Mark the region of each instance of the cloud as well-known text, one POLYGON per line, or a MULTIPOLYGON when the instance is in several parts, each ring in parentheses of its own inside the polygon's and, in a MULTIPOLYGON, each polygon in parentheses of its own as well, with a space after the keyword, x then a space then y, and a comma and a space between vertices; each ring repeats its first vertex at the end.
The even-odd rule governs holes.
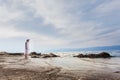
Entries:
POLYGON ((5 25, 0 25, 0 38, 8 38, 17 37, 23 35, 24 33, 21 34, 21 33, 14 28, 10 26, 9 27, 5 25))
POLYGON ((43 48, 47 46, 52 47, 57 47, 57 46, 66 44, 65 41, 51 37, 41 34, 37 34, 33 32, 29 32, 21 31, 17 29, 13 26, 0 25, 0 39, 9 39, 19 37, 19 38, 23 38, 27 39, 27 38, 31 39, 34 44, 34 45, 38 46, 38 45, 42 47, 43 48))
MULTIPOLYGON (((34 44, 44 46, 52 46, 63 45, 65 42, 63 40, 59 39, 49 36, 46 35, 33 32, 21 30, 19 30, 19 27, 22 27, 20 26, 18 27, 17 25, 16 27, 17 21, 19 24, 19 21, 24 21, 25 17, 27 17, 27 14, 26 16, 25 11, 21 11, 21 10, 15 8, 16 4, 15 6, 13 6, 14 4, 10 4, 14 7, 12 7, 12 8, 5 5, 1 5, 0 8, 0 13, 1 11, 0 16, 0 38, 2 39, 6 39, 19 37, 24 38, 29 38, 33 40, 34 42, 34 44)), ((15 3, 19 4, 18 3, 18 2, 15 1, 15 3)), ((14 3, 14 0, 12 0, 13 1, 14 3)))
POLYGON ((23 17, 23 12, 21 11, 14 10, 8 9, 6 6, 2 5, 4 6, 0 6, 0 22, 4 23, 2 22, 8 22, 8 21, 21 19, 22 15, 23 17))
POLYGON ((79 10, 82 5, 84 4, 80 4, 73 2, 75 1, 60 1, 50 0, 52 1, 44 0, 36 0, 34 1, 29 2, 27 1, 26 0, 25 5, 29 6, 35 13, 34 13, 35 15, 33 16, 38 17, 42 17, 44 20, 44 24, 50 24, 54 25, 54 26, 58 32, 64 36, 64 35, 68 37, 69 39, 69 37, 72 38, 70 37, 74 38, 72 40, 76 38, 76 36, 80 36, 85 35, 91 28, 92 26, 92 28, 99 25, 100 24, 92 21, 82 21, 82 16, 83 14, 81 10, 79 10), (69 6, 67 5, 69 2, 69 6), (86 30, 86 33, 85 32, 86 30))
POLYGON ((109 45, 116 45, 119 41, 119 24, 116 19, 117 15, 114 15, 114 17, 106 14, 116 14, 116 13, 112 11, 118 11, 119 9, 119 0, 113 0, 107 1, 101 0, 103 1, 94 0, 90 1, 76 0, 29 0, 10 0, 12 1, 6 0, 3 5, 0 5, 0 15, 0 38, 4 38, 21 37, 33 39, 32 40, 35 46, 40 47, 55 47, 53 48, 62 47, 80 47, 109 45), (103 16, 98 16, 100 15, 102 15, 103 16), (2 35, 5 34, 5 36, 2 35))
POLYGON ((120 10, 119 6, 120 8, 120 0, 109 0, 111 1, 107 1, 103 3, 97 7, 96 7, 95 11, 96 9, 97 13, 105 15, 106 13, 106 15, 112 13, 114 12, 112 11, 119 11, 120 10))
POLYGON ((18 20, 22 19, 23 13, 22 11, 21 11, 10 9, 4 5, 0 5, 0 38, 7 38, 16 37, 24 34, 25 33, 21 34, 17 29, 16 31, 14 24, 16 23, 12 24, 11 25, 11 21, 18 20))

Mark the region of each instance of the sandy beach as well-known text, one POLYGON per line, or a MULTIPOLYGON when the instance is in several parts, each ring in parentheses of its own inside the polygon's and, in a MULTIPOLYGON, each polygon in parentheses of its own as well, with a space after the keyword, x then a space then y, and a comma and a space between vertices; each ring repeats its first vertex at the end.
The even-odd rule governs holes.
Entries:
POLYGON ((101 60, 103 59, 98 59, 80 58, 82 59, 71 57, 66 57, 48 58, 34 58, 24 59, 24 56, 0 56, 0 80, 120 80, 120 67, 119 69, 120 64, 114 63, 114 60, 119 61, 120 61, 120 59, 118 58, 111 59, 107 59, 101 60), (103 64, 103 60, 104 62, 106 64, 103 64))

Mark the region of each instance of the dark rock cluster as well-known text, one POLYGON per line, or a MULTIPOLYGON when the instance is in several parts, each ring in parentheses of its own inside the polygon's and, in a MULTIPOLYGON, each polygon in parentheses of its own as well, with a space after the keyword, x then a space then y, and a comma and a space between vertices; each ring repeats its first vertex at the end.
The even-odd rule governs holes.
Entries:
POLYGON ((29 54, 31 57, 32 58, 40 58, 41 54, 42 53, 32 52, 29 54))
POLYGON ((21 56, 25 53, 14 53, 4 52, 0 52, 0 55, 7 56, 21 56))
POLYGON ((100 52, 102 53, 94 54, 80 54, 73 57, 86 58, 108 58, 112 57, 109 53, 105 52, 100 52))
POLYGON ((31 58, 44 58, 57 57, 61 57, 52 53, 46 54, 44 54, 33 52, 30 53, 31 58))
MULTIPOLYGON (((110 53, 104 52, 100 52, 102 53, 94 54, 79 54, 72 57, 86 58, 107 58, 114 57, 109 54, 110 53)), ((35 52, 31 52, 29 55, 32 57, 30 58, 49 58, 56 57, 60 57, 60 56, 53 53, 45 54, 43 54, 35 52)), ((3 55, 8 56, 21 56, 25 54, 23 53, 12 53, 4 52, 0 52, 1 57, 2 55, 5 56, 3 55)))
POLYGON ((43 54, 42 57, 43 58, 55 57, 61 57, 52 53, 49 54, 43 54))

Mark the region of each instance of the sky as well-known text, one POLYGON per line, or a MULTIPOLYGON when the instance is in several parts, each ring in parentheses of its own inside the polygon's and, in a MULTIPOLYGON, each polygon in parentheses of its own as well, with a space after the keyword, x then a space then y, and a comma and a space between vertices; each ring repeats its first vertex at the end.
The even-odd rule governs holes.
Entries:
POLYGON ((120 0, 0 0, 0 51, 15 51, 17 52, 24 51, 24 44, 26 39, 30 39, 30 50, 33 51, 39 51, 49 49, 70 48, 83 48, 88 47, 105 46, 120 45, 120 0))

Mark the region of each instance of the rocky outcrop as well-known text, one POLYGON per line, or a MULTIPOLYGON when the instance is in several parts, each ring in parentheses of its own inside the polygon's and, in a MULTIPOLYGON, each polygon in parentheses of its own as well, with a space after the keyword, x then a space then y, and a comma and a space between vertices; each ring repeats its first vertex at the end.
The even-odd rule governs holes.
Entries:
POLYGON ((41 53, 33 52, 31 52, 30 55, 36 55, 41 56, 41 53))
POLYGON ((30 54, 31 58, 40 58, 41 54, 42 53, 32 52, 30 54))
POLYGON ((77 54, 79 55, 75 55, 74 57, 78 57, 83 58, 87 56, 83 54, 77 54))
POLYGON ((32 55, 31 58, 40 58, 40 56, 34 55, 32 55))
POLYGON ((8 55, 15 56, 21 56, 25 54, 23 53, 8 53, 8 55))
POLYGON ((0 55, 11 56, 21 56, 25 53, 14 53, 4 52, 0 52, 0 55))
POLYGON ((43 54, 35 52, 31 52, 30 54, 31 58, 46 58, 57 57, 61 57, 52 53, 47 54, 43 54))
POLYGON ((100 52, 102 53, 94 54, 80 54, 73 57, 86 58, 108 58, 112 57, 109 53, 105 52, 100 52))
POLYGON ((109 53, 105 52, 102 52, 98 54, 98 57, 109 58, 107 57, 112 57, 109 53))
POLYGON ((43 57, 41 58, 45 58, 56 57, 61 57, 52 53, 49 54, 44 54, 40 55, 43 57))
POLYGON ((0 52, 0 55, 7 55, 9 53, 5 52, 0 52))
POLYGON ((37 55, 37 52, 32 52, 28 55, 37 55))

